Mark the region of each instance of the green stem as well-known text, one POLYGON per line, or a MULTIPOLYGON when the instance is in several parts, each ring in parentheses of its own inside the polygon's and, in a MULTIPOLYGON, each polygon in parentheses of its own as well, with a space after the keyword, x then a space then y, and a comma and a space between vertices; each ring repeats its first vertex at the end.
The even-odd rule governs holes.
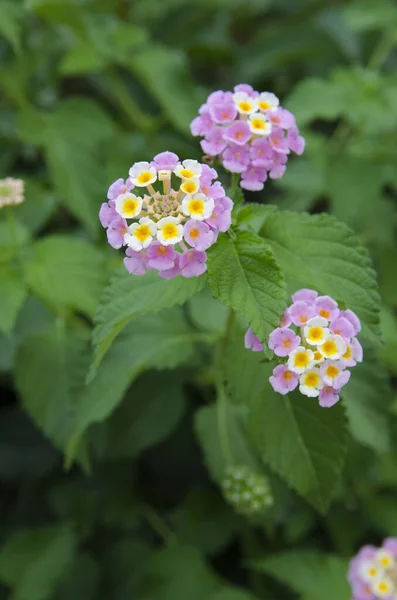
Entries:
POLYGON ((144 504, 140 506, 140 511, 142 515, 148 522, 154 531, 158 534, 160 538, 164 541, 165 545, 170 545, 176 541, 176 537, 175 534, 168 526, 156 511, 149 505, 144 504))
POLYGON ((396 39, 396 35, 395 28, 391 28, 386 30, 383 34, 379 43, 375 48, 370 58, 368 63, 368 67, 370 70, 377 71, 381 69, 385 61, 389 55, 395 43, 396 39))
POLYGON ((227 416, 227 395, 224 387, 223 374, 223 361, 226 348, 234 322, 235 314, 233 310, 229 309, 228 317, 224 334, 218 344, 215 360, 214 371, 215 369, 217 400, 216 398, 217 417, 217 421, 220 444, 225 461, 230 465, 234 462, 228 435, 227 416))
POLYGON ((11 206, 7 206, 7 217, 9 230, 13 254, 13 257, 17 255, 18 251, 17 235, 16 230, 16 224, 15 217, 13 209, 13 206, 9 205, 11 206))

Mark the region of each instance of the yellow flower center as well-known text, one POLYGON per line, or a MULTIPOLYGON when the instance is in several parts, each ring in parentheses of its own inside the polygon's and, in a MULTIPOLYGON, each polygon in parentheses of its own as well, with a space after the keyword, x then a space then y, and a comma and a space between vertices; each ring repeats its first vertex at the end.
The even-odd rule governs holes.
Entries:
POLYGON ((317 373, 314 373, 313 372, 306 374, 306 375, 304 379, 304 384, 309 387, 315 387, 317 386, 319 381, 319 377, 317 373))
POLYGON ((314 357, 316 361, 321 360, 323 357, 321 353, 322 352, 316 351, 314 353, 314 357))
POLYGON ((161 255, 165 255, 167 252, 167 248, 165 246, 160 245, 157 249, 157 254, 161 256, 161 255))
POLYGON ((291 347, 292 343, 292 340, 287 338, 288 339, 284 339, 282 343, 282 346, 287 349, 291 347))
POLYGON ((323 337, 323 329, 320 327, 312 327, 309 329, 308 336, 309 340, 316 342, 316 341, 320 341, 323 337))
POLYGON ((239 103, 239 107, 242 111, 247 112, 248 112, 252 109, 252 105, 250 102, 246 101, 242 101, 239 103))
POLYGON ((134 216, 138 207, 138 203, 136 200, 132 199, 126 199, 123 204, 123 212, 128 215, 134 216))
POLYGON ((189 212, 197 215, 201 215, 203 213, 204 209, 205 206, 204 201, 198 199, 194 199, 189 202, 188 207, 189 212))
POLYGON ((296 352, 294 360, 296 368, 297 367, 305 367, 308 365, 309 361, 309 357, 307 352, 302 351, 300 352, 296 352))
POLYGON ((147 240, 147 239, 151 234, 150 229, 148 225, 143 224, 143 225, 138 226, 135 231, 134 236, 141 242, 143 242, 147 240))
POLYGON ((336 366, 333 365, 329 365, 326 370, 326 375, 331 378, 333 379, 334 378, 338 375, 340 371, 339 370, 336 366))
POLYGON ((285 381, 290 381, 292 377, 292 373, 289 371, 285 371, 282 376, 285 381))
POLYGON ((347 348, 346 353, 341 357, 344 359, 350 359, 352 356, 352 350, 350 345, 348 345, 347 348))
POLYGON ((382 566, 387 567, 391 565, 391 561, 389 557, 385 556, 383 558, 382 556, 380 563, 381 561, 382 566))
POLYGON ((252 126, 254 129, 263 130, 265 129, 265 122, 260 119, 253 119, 251 122, 252 126))
POLYGON ((165 225, 162 229, 163 237, 168 240, 178 236, 178 229, 176 225, 172 223, 170 223, 165 225))
POLYGON ((199 237, 200 233, 200 231, 196 228, 192 228, 194 229, 191 229, 189 234, 191 238, 196 239, 199 237))
POLYGON ((320 313, 319 313, 321 317, 323 317, 327 319, 329 319, 330 315, 330 311, 325 309, 320 309, 320 313))
POLYGON ((258 105, 261 109, 266 110, 270 108, 271 106, 268 102, 264 101, 260 101, 259 100, 258 105))
POLYGON ((302 324, 306 323, 308 319, 308 316, 305 314, 301 315, 300 314, 298 321, 302 324))
POLYGON ((152 178, 152 174, 148 171, 144 171, 146 172, 142 172, 137 178, 138 183, 141 184, 145 184, 149 183, 152 178))
POLYGON ((180 171, 180 175, 185 178, 191 178, 195 176, 195 173, 192 171, 188 169, 181 169, 180 171))
POLYGON ((324 343, 322 347, 323 351, 324 354, 328 356, 332 356, 338 353, 337 345, 336 344, 334 340, 329 340, 324 343))
POLYGON ((383 593, 388 591, 389 590, 389 586, 387 582, 380 581, 378 585, 378 591, 383 593))
POLYGON ((183 183, 181 187, 181 189, 184 193, 191 194, 196 192, 198 188, 198 184, 192 181, 188 181, 184 183, 183 183))

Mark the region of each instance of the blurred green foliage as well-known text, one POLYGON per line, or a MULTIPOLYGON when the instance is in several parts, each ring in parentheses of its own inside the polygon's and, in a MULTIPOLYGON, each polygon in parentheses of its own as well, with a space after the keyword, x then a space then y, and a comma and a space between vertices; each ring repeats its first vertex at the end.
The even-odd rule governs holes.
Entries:
MULTIPOLYGON (((345 579, 347 559, 362 542, 378 542, 384 535, 397 535, 397 458, 395 377, 397 373, 397 209, 397 6, 390 0, 245 0, 0 0, 0 174, 26 180, 26 203, 0 215, 0 375, 2 390, 0 417, 0 599, 23 600, 135 600, 289 600, 294 592, 303 600, 348 600, 349 592, 345 579), (290 162, 285 178, 246 198, 262 206, 245 206, 235 217, 242 229, 249 223, 256 232, 240 231, 236 240, 223 239, 209 260, 219 265, 225 280, 212 282, 215 301, 204 286, 205 279, 166 282, 148 274, 143 281, 118 270, 122 258, 108 248, 97 217, 109 183, 126 173, 131 164, 168 148, 184 157, 200 158, 199 143, 189 135, 189 123, 210 91, 231 88, 240 81, 276 93, 295 115, 308 143, 304 155, 290 162), (335 298, 347 298, 365 317, 368 345, 365 364, 356 368, 343 402, 330 411, 315 411, 306 399, 285 403, 268 389, 266 365, 243 349, 238 321, 226 352, 225 373, 229 400, 224 407, 233 450, 239 461, 268 475, 276 503, 263 517, 250 521, 236 514, 223 499, 218 485, 225 466, 219 439, 211 369, 212 343, 223 335, 228 305, 237 286, 225 290, 235 251, 247 262, 263 260, 255 245, 259 234, 271 242, 288 287, 330 279, 335 298), (381 323, 384 345, 378 347, 377 297, 363 244, 370 251, 382 296, 381 323), (263 208, 263 202, 289 211, 328 212, 353 229, 356 234, 326 215, 309 219, 263 208), (294 233, 294 245, 277 252, 281 231, 294 233), (331 259, 326 267, 316 249, 324 246, 331 259)), ((272 326, 265 308, 280 301, 283 286, 274 285, 264 296, 232 300, 268 333, 272 326)), ((269 273, 280 269, 266 262, 269 273)))

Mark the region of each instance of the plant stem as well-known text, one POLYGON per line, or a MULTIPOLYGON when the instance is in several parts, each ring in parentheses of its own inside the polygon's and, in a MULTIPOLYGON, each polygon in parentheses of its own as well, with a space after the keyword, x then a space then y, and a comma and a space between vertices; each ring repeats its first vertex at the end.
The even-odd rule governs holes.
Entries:
POLYGON ((17 256, 17 251, 18 247, 16 229, 15 214, 14 216, 13 206, 7 206, 7 217, 10 236, 13 257, 17 256))
POLYGON ((216 387, 217 397, 216 401, 217 413, 217 422, 220 442, 222 451, 225 461, 229 464, 233 464, 234 461, 229 441, 227 421, 227 397, 223 380, 223 360, 226 348, 234 322, 235 314, 233 310, 229 309, 228 317, 224 334, 219 341, 216 354, 214 367, 216 380, 216 387))
POLYGON ((396 39, 396 33, 394 27, 386 30, 383 34, 379 43, 375 48, 370 58, 368 63, 368 67, 370 70, 377 71, 381 69, 384 63, 394 46, 396 39))
POLYGON ((158 534, 160 538, 164 541, 165 545, 170 545, 176 541, 176 537, 174 533, 155 510, 150 506, 146 504, 141 504, 140 511, 142 515, 148 522, 154 531, 158 534))

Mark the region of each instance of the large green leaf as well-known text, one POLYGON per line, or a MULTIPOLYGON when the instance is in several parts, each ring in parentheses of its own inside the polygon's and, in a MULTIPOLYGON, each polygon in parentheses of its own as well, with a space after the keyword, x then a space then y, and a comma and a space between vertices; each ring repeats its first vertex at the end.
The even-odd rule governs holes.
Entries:
POLYGON ((345 402, 351 433, 357 441, 379 452, 389 452, 391 444, 391 421, 389 411, 393 397, 392 390, 389 383, 387 371, 370 350, 365 350, 364 355, 364 362, 351 369, 352 375, 348 385, 344 387, 342 395, 345 402))
POLYGON ((123 266, 116 274, 102 296, 95 319, 96 325, 93 334, 93 343, 95 347, 95 358, 90 374, 92 378, 98 365, 113 341, 131 319, 137 316, 158 311, 163 309, 182 304, 188 299, 203 288, 205 283, 205 277, 195 278, 188 278, 178 277, 168 281, 159 277, 156 272, 149 272, 143 277, 131 276, 123 266))
POLYGON ((277 260, 286 277, 306 287, 314 288, 323 294, 328 294, 358 314, 363 323, 363 333, 373 342, 379 344, 380 333, 379 326, 379 315, 380 299, 376 282, 376 276, 367 252, 347 226, 327 214, 313 215, 302 213, 283 212, 270 214, 267 218, 261 230, 261 234, 273 249, 277 260))
POLYGON ((230 464, 245 465, 251 466, 255 470, 257 470, 258 464, 246 439, 239 420, 232 410, 233 407, 225 406, 226 410, 222 413, 218 407, 214 405, 200 408, 195 415, 195 431, 204 455, 204 460, 208 470, 212 478, 219 483, 225 475, 225 470, 230 464), (225 435, 227 435, 228 441, 226 448, 222 444, 225 435), (230 456, 226 453, 229 446, 230 456), (220 419, 224 419, 223 423, 220 419))
POLYGON ((28 294, 27 286, 22 278, 22 273, 10 268, 2 268, 0 272, 0 332, 5 333, 10 333, 14 327, 15 321, 22 306, 28 294))
POLYGON ((106 280, 107 271, 103 253, 88 243, 65 235, 55 235, 39 241, 33 246, 29 260, 26 264, 26 276, 28 283, 35 294, 49 304, 61 309, 66 307, 75 309, 92 317, 95 312, 99 298, 106 280))
POLYGON ((202 337, 188 326, 181 310, 175 308, 133 320, 118 338, 109 351, 99 369, 96 376, 87 387, 81 399, 77 410, 73 432, 70 442, 68 455, 70 459, 74 456, 76 443, 90 424, 97 422, 101 422, 111 414, 121 401, 127 389, 133 380, 143 371, 151 368, 164 369, 171 368, 192 359, 194 341, 202 337))
POLYGON ((130 389, 121 405, 114 412, 106 422, 101 425, 96 433, 100 440, 101 454, 107 457, 134 457, 146 449, 164 440, 173 430, 179 422, 183 414, 185 406, 185 398, 182 388, 183 378, 179 376, 177 371, 170 373, 157 373, 154 378, 153 373, 144 374, 130 389))
POLYGON ((346 576, 348 568, 348 561, 337 556, 322 554, 310 551, 301 552, 286 552, 260 559, 252 564, 253 568, 275 577, 298 593, 305 600, 315 600, 319 598, 319 592, 322 600, 348 600, 350 596, 350 591, 346 576))
POLYGON ((83 338, 66 334, 63 330, 51 329, 42 333, 33 333, 24 339, 19 347, 15 363, 15 382, 24 408, 44 434, 60 449, 64 449, 72 430, 74 422, 74 413, 79 403, 79 393, 84 384, 85 370, 89 358, 87 343, 83 338))
POLYGON ((245 415, 245 426, 249 438, 264 461, 288 483, 309 501, 319 512, 326 512, 339 480, 346 450, 346 421, 343 408, 340 403, 330 409, 321 408, 315 398, 308 398, 296 392, 290 395, 282 396, 274 392, 270 385, 269 380, 273 366, 261 363, 258 354, 245 350, 242 335, 229 345, 225 362, 225 373, 229 389, 234 402, 243 408, 245 415))
POLYGON ((197 114, 199 105, 204 98, 198 92, 191 79, 185 57, 180 51, 163 46, 151 44, 150 48, 142 51, 133 53, 128 66, 135 75, 140 79, 157 101, 169 119, 177 129, 186 134, 189 130, 189 124, 197 114))
POLYGON ((75 551, 76 539, 74 531, 68 525, 60 525, 16 532, 6 541, 0 553, 0 579, 13 589, 12 600, 44 600, 51 599, 62 578, 67 574, 72 562, 75 551))
POLYGON ((209 283, 215 297, 223 303, 239 312, 246 318, 256 334, 261 340, 265 340, 273 329, 278 326, 285 306, 286 293, 284 279, 270 248, 261 238, 251 231, 239 231, 234 240, 225 235, 219 237, 217 242, 208 253, 208 261, 209 283))
POLYGON ((90 233, 95 234, 99 228, 98 214, 101 198, 105 198, 106 189, 109 183, 105 181, 105 174, 101 162, 104 146, 112 135, 114 130, 110 118, 94 101, 77 97, 62 101, 53 113, 40 113, 25 109, 19 116, 18 127, 21 137, 44 148, 50 175, 60 197, 73 214, 81 221, 90 233))

